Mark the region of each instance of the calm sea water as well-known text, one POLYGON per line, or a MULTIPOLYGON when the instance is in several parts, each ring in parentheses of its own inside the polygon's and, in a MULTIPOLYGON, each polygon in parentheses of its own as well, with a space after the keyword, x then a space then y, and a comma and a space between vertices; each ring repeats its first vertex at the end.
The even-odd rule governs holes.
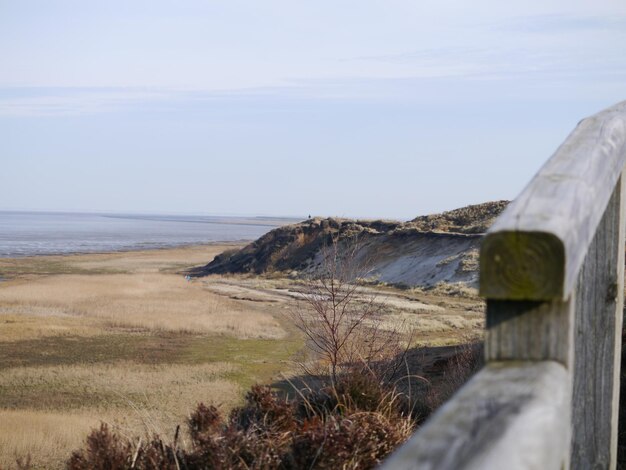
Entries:
POLYGON ((281 224, 281 220, 264 218, 184 216, 68 213, 21 212, 0 212, 0 257, 14 257, 49 254, 103 252, 142 249, 149 249, 221 241, 253 240, 281 224))

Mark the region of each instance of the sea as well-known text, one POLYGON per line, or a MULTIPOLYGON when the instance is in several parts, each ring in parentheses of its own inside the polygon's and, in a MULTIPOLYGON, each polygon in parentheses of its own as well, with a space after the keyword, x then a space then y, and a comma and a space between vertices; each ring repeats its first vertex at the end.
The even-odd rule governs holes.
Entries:
POLYGON ((286 218, 168 215, 107 213, 28 212, 8 211, 0 211, 0 258, 8 258, 41 255, 106 252, 152 249, 217 242, 228 242, 254 240, 276 227, 297 220, 286 218))

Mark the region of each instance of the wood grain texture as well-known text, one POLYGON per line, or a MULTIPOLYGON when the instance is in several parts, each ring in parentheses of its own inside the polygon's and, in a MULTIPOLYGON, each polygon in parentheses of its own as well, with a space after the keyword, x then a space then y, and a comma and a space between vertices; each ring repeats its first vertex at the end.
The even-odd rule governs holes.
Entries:
POLYGON ((486 235, 481 250, 480 293, 485 297, 495 299, 522 300, 566 300, 574 289, 585 256, 626 160, 626 102, 622 102, 602 112, 583 120, 557 150, 516 200, 506 209, 486 235))
POLYGON ((572 299, 565 301, 556 300, 547 302, 529 301, 507 301, 487 300, 486 321, 485 352, 487 361, 515 360, 555 360, 568 367, 572 362, 574 321, 574 303, 572 299))
POLYGON ((575 469, 614 469, 616 465, 617 425, 619 394, 619 374, 621 355, 621 338, 623 299, 624 253, 623 178, 618 184, 610 200, 584 262, 578 281, 575 326, 575 351, 573 432, 571 466, 575 469))
POLYGON ((465 385, 453 399, 445 404, 427 423, 382 466, 382 470, 500 470, 535 469, 540 470, 561 469, 568 459, 570 434, 571 384, 569 373, 562 365, 552 361, 538 362, 509 362, 489 364, 465 385))

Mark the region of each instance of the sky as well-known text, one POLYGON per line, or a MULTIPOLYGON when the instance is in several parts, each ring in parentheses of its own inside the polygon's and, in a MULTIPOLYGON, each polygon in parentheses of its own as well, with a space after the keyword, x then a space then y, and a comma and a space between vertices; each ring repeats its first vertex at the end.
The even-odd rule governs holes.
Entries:
POLYGON ((100 0, 0 0, 0 210, 102 211, 234 215, 335 216, 403 219, 486 201, 514 198, 582 118, 626 99, 626 0, 550 0, 515 2, 476 0, 317 0, 313 2, 290 0, 100 0))

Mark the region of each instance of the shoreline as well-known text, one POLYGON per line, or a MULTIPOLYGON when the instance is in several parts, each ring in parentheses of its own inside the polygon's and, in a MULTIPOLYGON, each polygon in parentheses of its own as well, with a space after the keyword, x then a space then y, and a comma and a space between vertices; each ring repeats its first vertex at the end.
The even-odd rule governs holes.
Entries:
POLYGON ((120 253, 129 253, 148 252, 163 251, 190 248, 212 247, 217 246, 242 246, 253 242, 253 239, 238 239, 240 240, 218 241, 211 241, 198 243, 194 242, 182 242, 178 244, 174 244, 151 247, 133 247, 117 249, 92 251, 80 251, 52 252, 33 254, 16 255, 8 256, 0 255, 0 262, 12 260, 24 260, 40 258, 63 257, 95 255, 110 255, 120 253))
POLYGON ((166 249, 187 246, 232 243, 240 244, 254 240, 279 227, 293 222, 292 219, 265 218, 259 219, 240 217, 215 217, 159 215, 99 214, 78 214, 16 213, 0 211, 0 224, 4 229, 0 237, 0 259, 26 258, 36 256, 59 256, 73 254, 89 254, 166 249))
POLYGON ((160 265, 160 269, 169 272, 181 273, 186 269, 203 265, 209 263, 218 254, 225 250, 245 246, 249 241, 242 242, 210 242, 199 244, 188 244, 173 246, 127 250, 91 252, 79 252, 0 258, 0 285, 4 286, 20 279, 34 279, 38 277, 65 274, 90 275, 105 274, 118 274, 127 270, 119 265, 131 265, 131 270, 143 264, 145 268, 160 265))

